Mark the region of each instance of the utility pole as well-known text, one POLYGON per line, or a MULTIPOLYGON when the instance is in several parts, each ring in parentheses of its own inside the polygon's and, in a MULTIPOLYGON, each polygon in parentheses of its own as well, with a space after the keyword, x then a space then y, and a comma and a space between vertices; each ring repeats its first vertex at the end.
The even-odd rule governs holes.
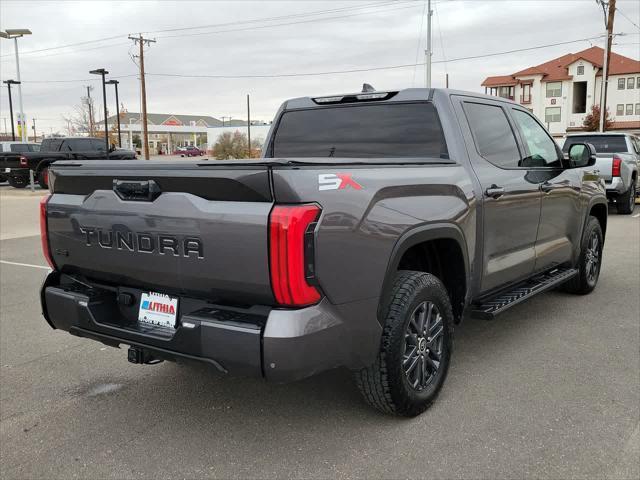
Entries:
POLYGON ((431 72, 432 48, 432 38, 431 19, 433 12, 431 8, 431 0, 428 0, 427 5, 427 36, 425 56, 426 72, 426 88, 431 88, 431 72))
POLYGON ((608 11, 606 25, 607 30, 603 69, 601 92, 600 113, 599 131, 604 132, 606 128, 606 122, 605 122, 607 107, 607 97, 608 81, 611 51, 616 4, 616 0, 611 0, 607 3, 601 0, 602 5, 608 7, 608 11))
POLYGON ((7 85, 8 91, 9 104, 10 112, 10 120, 11 124, 12 140, 15 141, 16 139, 15 134, 13 114, 13 109, 11 89, 11 85, 19 83, 14 80, 6 80, 2 82, 7 85))
POLYGON ((38 142, 37 141, 36 124, 36 118, 33 118, 32 120, 33 124, 32 129, 33 129, 34 139, 34 143, 38 142))
POLYGON ((128 38, 134 41, 134 43, 139 45, 140 75, 141 86, 142 108, 143 143, 143 149, 145 160, 149 160, 148 132, 147 119, 146 90, 144 64, 144 46, 145 44, 149 45, 156 42, 156 40, 146 39, 140 33, 138 37, 129 36, 128 38))
POLYGON ((248 93, 247 96, 247 117, 248 139, 248 146, 249 158, 252 158, 251 141, 251 130, 250 109, 250 97, 248 93))
POLYGON ((89 136, 93 136, 94 132, 94 123, 93 118, 92 103, 90 94, 91 86, 86 86, 87 92, 87 101, 89 117, 89 136))

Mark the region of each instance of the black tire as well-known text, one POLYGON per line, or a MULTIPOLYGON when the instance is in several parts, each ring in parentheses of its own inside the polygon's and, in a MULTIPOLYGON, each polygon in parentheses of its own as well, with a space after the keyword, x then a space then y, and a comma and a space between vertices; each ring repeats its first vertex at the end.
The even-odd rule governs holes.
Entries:
POLYGON ((367 403, 382 412, 409 417, 417 416, 431 406, 441 389, 447 374, 452 349, 453 327, 453 317, 450 299, 444 286, 438 278, 430 274, 413 271, 399 271, 396 276, 392 289, 390 302, 385 312, 385 318, 379 354, 373 364, 354 373, 356 382, 367 403), (427 312, 420 328, 416 314, 420 314, 423 305, 427 312), (420 330, 425 336, 411 333, 420 330), (413 379, 415 371, 417 386, 413 379))
POLYGON ((29 183, 26 177, 20 177, 12 176, 8 178, 9 185, 13 186, 12 187, 21 189, 26 187, 29 183))
POLYGON ((618 197, 616 201, 616 209, 619 214, 632 214, 635 208, 636 190, 636 181, 637 180, 633 179, 628 191, 618 197))
POLYGON ((48 167, 45 167, 39 172, 37 177, 39 186, 43 189, 48 189, 48 167))
POLYGON ((577 266, 579 273, 562 286, 562 290, 571 293, 583 295, 592 292, 597 284, 602 264, 602 255, 604 239, 603 233, 599 222, 596 217, 590 216, 585 229, 581 243, 581 251, 577 266), (597 242, 595 249, 597 258, 594 258, 593 247, 594 237, 597 242), (595 270, 590 270, 595 266, 595 270), (589 262, 595 262, 595 264, 589 262))

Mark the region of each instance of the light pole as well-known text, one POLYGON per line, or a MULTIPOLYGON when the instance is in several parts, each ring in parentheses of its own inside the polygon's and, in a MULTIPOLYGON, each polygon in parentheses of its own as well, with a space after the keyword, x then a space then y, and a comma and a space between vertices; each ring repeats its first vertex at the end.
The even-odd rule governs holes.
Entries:
POLYGON ((22 141, 26 141, 26 131, 25 118, 23 106, 21 87, 21 80, 19 64, 18 38, 23 36, 33 34, 29 29, 8 29, 4 31, 0 31, 0 37, 10 39, 14 39, 16 65, 16 69, 18 90, 20 114, 19 124, 21 125, 20 132, 22 141))
POLYGON ((105 131, 105 137, 106 153, 108 157, 110 147, 109 143, 108 130, 107 109, 106 96, 106 92, 105 75, 110 73, 103 68, 99 69, 93 70, 88 73, 92 74, 101 75, 102 80, 103 94, 104 121, 105 131))
POLYGON ((12 96, 11 91, 11 85, 16 85, 14 84, 20 85, 20 81, 10 80, 6 80, 2 82, 7 85, 8 91, 9 102, 10 114, 11 129, 12 135, 12 140, 14 141, 16 140, 15 135, 15 133, 13 117, 12 96))
POLYGON ((113 85, 115 86, 116 108, 117 127, 118 133, 118 145, 121 149, 122 146, 121 139, 121 128, 119 114, 119 107, 118 87, 119 81, 117 80, 112 80, 114 79, 107 81, 106 84, 113 85))

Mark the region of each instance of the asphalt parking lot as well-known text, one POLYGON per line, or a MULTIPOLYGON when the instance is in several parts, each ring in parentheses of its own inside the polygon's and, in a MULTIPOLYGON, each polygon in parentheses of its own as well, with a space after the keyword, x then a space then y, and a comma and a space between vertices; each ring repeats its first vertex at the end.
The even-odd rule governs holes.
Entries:
POLYGON ((50 329, 41 316, 37 292, 46 271, 38 234, 38 195, 0 185, 0 478, 8 478, 329 478, 640 478, 640 207, 634 217, 610 214, 602 273, 596 292, 584 298, 552 291, 514 308, 493 322, 469 320, 457 330, 450 376, 436 404, 426 414, 414 419, 398 419, 376 413, 363 403, 347 371, 337 370, 291 385, 273 385, 250 379, 224 377, 203 368, 164 363, 152 367, 128 364, 125 352, 50 329))

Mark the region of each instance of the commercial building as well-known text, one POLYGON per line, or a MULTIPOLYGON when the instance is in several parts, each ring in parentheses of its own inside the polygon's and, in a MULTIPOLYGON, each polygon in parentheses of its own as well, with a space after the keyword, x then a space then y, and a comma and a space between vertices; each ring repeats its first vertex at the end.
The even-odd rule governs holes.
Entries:
MULTIPOLYGON (((209 116, 198 115, 165 114, 149 113, 147 117, 147 126, 149 134, 149 147, 152 154, 167 153, 173 152, 177 147, 193 145, 205 149, 211 149, 218 136, 225 131, 233 131, 238 130, 246 132, 247 122, 243 120, 231 119, 226 121, 209 116)), ((123 147, 133 149, 142 139, 142 127, 140 113, 132 112, 120 112, 120 119, 123 147)), ((252 138, 264 138, 269 127, 267 123, 251 121, 252 138)), ((108 118, 108 124, 110 131, 115 131, 117 120, 115 115, 108 118)))
MULTIPOLYGON (((485 93, 511 99, 525 106, 548 126, 551 133, 559 137, 567 132, 584 130, 583 121, 594 105, 600 105, 604 51, 601 47, 592 47, 579 52, 567 54, 539 65, 533 66, 509 75, 487 77, 482 83, 485 88, 485 93)), ((613 122, 609 130, 640 132, 640 61, 611 52, 609 79, 607 93, 607 107, 613 122)))

